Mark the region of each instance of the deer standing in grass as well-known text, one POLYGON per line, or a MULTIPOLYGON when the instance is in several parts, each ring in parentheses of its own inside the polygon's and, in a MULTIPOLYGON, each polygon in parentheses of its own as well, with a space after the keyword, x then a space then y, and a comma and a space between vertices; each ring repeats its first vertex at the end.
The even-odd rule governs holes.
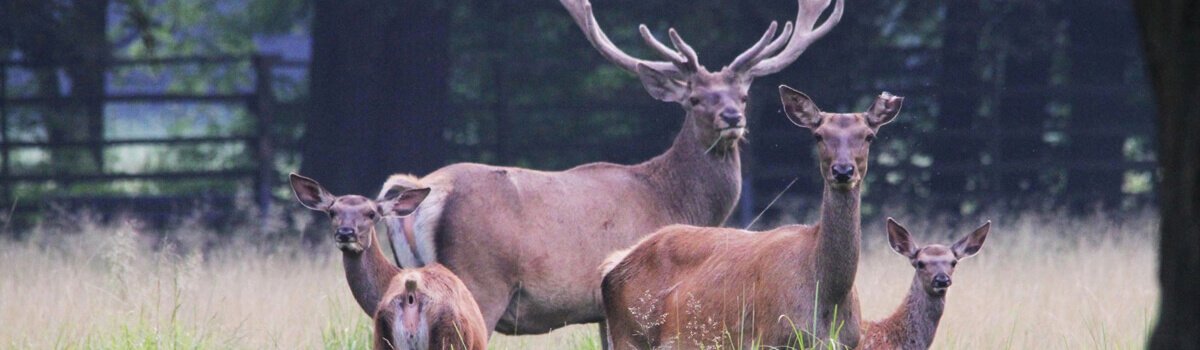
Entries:
POLYGON ((652 37, 645 26, 640 27, 644 41, 666 61, 639 60, 617 49, 598 26, 587 0, 561 0, 591 44, 607 59, 639 77, 646 90, 656 99, 681 104, 687 115, 673 144, 665 153, 637 165, 593 163, 558 172, 462 163, 450 165, 419 179, 401 175, 388 180, 381 194, 400 182, 433 189, 431 195, 418 208, 411 221, 411 233, 406 231, 407 224, 388 225, 393 242, 399 242, 411 234, 416 251, 401 261, 440 262, 461 277, 477 299, 489 328, 508 334, 538 334, 569 324, 602 321, 603 315, 594 268, 612 251, 627 247, 649 232, 669 224, 721 225, 729 215, 740 194, 741 180, 738 146, 746 131, 745 108, 752 79, 780 71, 796 59, 808 46, 831 30, 842 17, 843 1, 839 0, 828 20, 816 27, 817 19, 828 6, 829 0, 801 1, 795 31, 789 22, 777 38, 774 22, 759 41, 719 72, 710 72, 698 63, 696 52, 672 30, 670 34, 673 50, 652 37))
POLYGON ((862 338, 859 349, 898 349, 911 350, 928 349, 931 345, 944 309, 946 293, 958 261, 975 255, 982 247, 990 229, 990 221, 950 246, 936 244, 921 246, 914 240, 906 229, 889 217, 887 223, 887 231, 890 245, 894 251, 908 259, 915 269, 913 280, 908 294, 902 303, 892 315, 882 320, 862 323, 862 338))
POLYGON ((859 339, 859 306, 854 284, 858 264, 861 235, 859 210, 861 181, 866 173, 869 148, 879 128, 897 117, 904 99, 884 92, 865 113, 838 114, 821 112, 808 96, 782 85, 780 91, 786 115, 797 125, 811 130, 815 139, 820 173, 825 180, 819 222, 813 225, 791 225, 764 232, 676 225, 664 228, 647 237, 627 251, 615 253, 605 265, 602 289, 610 344, 616 349, 633 348, 731 346, 735 347, 812 345, 816 339, 827 340, 836 332, 836 341, 853 349, 859 339), (720 339, 705 337, 701 333, 726 335, 720 339), (710 329, 695 330, 711 319, 710 329))
POLYGON ((488 332, 480 312, 469 291, 455 275, 440 265, 434 264, 419 268, 400 269, 392 264, 384 255, 378 241, 375 226, 382 216, 405 216, 411 214, 430 192, 427 188, 406 189, 390 192, 377 203, 365 197, 356 195, 334 196, 314 180, 292 173, 289 180, 298 201, 307 208, 328 214, 332 222, 335 242, 343 254, 343 263, 347 279, 354 297, 364 312, 376 318, 376 349, 441 349, 445 348, 482 349, 486 347, 488 332))

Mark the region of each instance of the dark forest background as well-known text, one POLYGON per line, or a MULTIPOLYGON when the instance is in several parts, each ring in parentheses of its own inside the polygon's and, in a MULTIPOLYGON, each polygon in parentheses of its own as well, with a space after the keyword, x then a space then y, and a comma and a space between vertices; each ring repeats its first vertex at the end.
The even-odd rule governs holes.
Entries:
MULTIPOLYGON (((0 156, 0 204, 3 229, 17 233, 51 211, 87 210, 110 216, 129 211, 159 223, 201 209, 208 221, 221 222, 280 212, 291 199, 282 179, 297 168, 337 192, 373 196, 388 173, 423 174, 452 162, 467 161, 557 170, 592 161, 635 163, 665 151, 684 117, 680 106, 652 100, 633 76, 602 60, 556 1, 480 0, 447 1, 161 0, 4 0, 0 2, 0 156)), ((729 224, 743 226, 795 178, 785 197, 801 204, 817 202, 820 182, 813 169, 810 135, 788 123, 780 112, 776 86, 785 83, 809 94, 826 111, 859 111, 882 90, 907 97, 903 114, 876 142, 865 194, 867 215, 896 202, 915 212, 970 214, 993 209, 1061 210, 1065 212, 1141 209, 1155 204, 1154 110, 1133 10, 1127 1, 977 1, 903 1, 850 1, 841 24, 782 73, 756 80, 752 93, 749 143, 743 149, 744 197, 729 224)), ((794 0, 751 1, 709 0, 677 1, 594 0, 597 18, 618 46, 641 57, 652 57, 635 32, 641 22, 661 36, 672 26, 699 51, 701 63, 715 70, 753 43, 770 22, 795 19, 794 0)))

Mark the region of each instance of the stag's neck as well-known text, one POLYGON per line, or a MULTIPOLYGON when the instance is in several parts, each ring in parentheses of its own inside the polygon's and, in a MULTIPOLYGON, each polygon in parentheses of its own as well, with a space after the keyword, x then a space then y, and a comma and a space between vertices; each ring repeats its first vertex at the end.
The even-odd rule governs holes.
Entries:
POLYGON ((343 263, 347 279, 353 295, 360 306, 368 315, 374 315, 381 298, 386 291, 392 278, 400 272, 399 268, 391 264, 381 250, 378 238, 373 230, 370 235, 371 247, 361 252, 351 252, 343 251, 343 263))
POLYGON ((721 225, 732 210, 740 194, 741 186, 740 158, 736 141, 723 140, 718 142, 713 138, 703 138, 693 125, 693 116, 689 113, 671 147, 664 153, 642 164, 652 189, 659 192, 657 197, 663 199, 661 206, 676 213, 673 222, 707 226, 721 225))
POLYGON ((922 286, 921 281, 915 276, 909 292, 904 301, 892 315, 879 322, 881 329, 888 329, 897 330, 894 336, 901 338, 892 340, 897 344, 915 344, 917 348, 927 348, 933 341, 939 322, 944 310, 945 296, 934 296, 927 293, 922 286))
POLYGON ((818 228, 818 241, 816 249, 815 261, 819 285, 819 295, 825 302, 840 304, 851 292, 856 275, 858 263, 861 237, 860 210, 860 190, 856 188, 849 190, 834 190, 826 184, 823 195, 818 228))

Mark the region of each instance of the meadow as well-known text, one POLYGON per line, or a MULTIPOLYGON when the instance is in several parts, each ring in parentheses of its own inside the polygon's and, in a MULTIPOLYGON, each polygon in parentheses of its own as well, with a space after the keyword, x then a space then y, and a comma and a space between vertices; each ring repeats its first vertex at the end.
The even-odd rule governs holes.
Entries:
MULTIPOLYGON (((84 348, 156 349, 161 348, 293 348, 370 349, 370 321, 355 305, 344 278, 339 254, 325 236, 315 245, 307 245, 296 235, 256 236, 249 227, 244 233, 218 233, 200 229, 177 228, 152 233, 128 223, 102 225, 86 218, 74 217, 59 224, 38 226, 21 241, 0 240, 0 348, 84 348)), ((1150 211, 1114 216, 1098 214, 1079 217, 1048 213, 993 215, 993 230, 981 254, 958 265, 934 349, 1115 349, 1142 348, 1153 322, 1158 296, 1155 265, 1156 216, 1150 211)), ((914 268, 887 248, 883 220, 864 221, 864 247, 857 285, 865 319, 878 319, 892 313, 908 290, 914 268)), ((575 325, 542 336, 495 336, 490 343, 494 349, 598 349, 596 325, 575 325)), ((899 217, 921 243, 946 243, 978 226, 980 222, 899 217)))

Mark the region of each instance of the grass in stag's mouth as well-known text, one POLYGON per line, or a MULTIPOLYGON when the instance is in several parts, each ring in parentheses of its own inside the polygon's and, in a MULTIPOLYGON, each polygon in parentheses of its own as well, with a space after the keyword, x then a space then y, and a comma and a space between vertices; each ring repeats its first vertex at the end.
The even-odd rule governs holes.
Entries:
MULTIPOLYGON (((80 219, 67 227, 41 227, 19 242, 0 239, 0 348, 112 348, 135 349, 168 348, 311 348, 370 349, 372 321, 355 304, 345 280, 340 257, 332 242, 307 248, 294 235, 267 239, 250 234, 228 235, 188 228, 146 233, 122 225, 107 226, 80 219)), ((993 231, 980 254, 958 266, 933 348, 939 349, 1108 348, 1142 348, 1153 321, 1158 297, 1155 268, 1156 216, 1144 212, 1116 219, 1102 215, 1071 219, 1047 214, 993 215, 993 231)), ((864 248, 856 284, 864 319, 879 319, 895 311, 911 284, 912 266, 888 249, 882 223, 863 221, 864 248)), ((574 325, 541 336, 493 336, 491 347, 497 349, 599 349, 599 339, 596 325, 574 325)), ((978 222, 951 222, 905 217, 905 223, 922 243, 946 242, 978 226, 978 222)))

